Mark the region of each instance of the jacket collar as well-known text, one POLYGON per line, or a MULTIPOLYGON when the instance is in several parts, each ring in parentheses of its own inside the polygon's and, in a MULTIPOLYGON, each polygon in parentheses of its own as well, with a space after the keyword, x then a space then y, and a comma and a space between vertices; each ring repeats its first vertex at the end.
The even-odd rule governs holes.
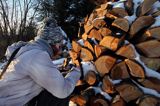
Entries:
MULTIPOLYGON (((35 39, 35 41, 34 42, 35 42, 35 44, 38 44, 41 47, 42 50, 47 51, 49 54, 51 58, 53 56, 53 50, 50 45, 47 43, 47 41, 43 40, 43 39, 39 38, 38 39, 35 39)), ((33 44, 34 44, 34 43, 33 44)))

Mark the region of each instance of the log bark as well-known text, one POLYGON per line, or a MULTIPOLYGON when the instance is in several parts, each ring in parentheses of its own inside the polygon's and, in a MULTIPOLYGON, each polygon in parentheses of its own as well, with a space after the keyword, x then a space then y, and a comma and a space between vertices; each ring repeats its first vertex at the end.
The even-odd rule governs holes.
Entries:
POLYGON ((151 10, 153 5, 157 0, 144 0, 142 3, 142 4, 140 12, 140 16, 142 16, 146 14, 151 10))
POLYGON ((160 92, 160 80, 156 78, 152 77, 147 77, 147 78, 139 82, 145 87, 150 88, 156 90, 158 92, 160 92))
POLYGON ((113 65, 115 64, 116 60, 116 59, 110 56, 103 56, 99 57, 95 62, 95 65, 98 72, 99 72, 100 76, 103 76, 107 73, 109 73, 113 65))
POLYGON ((124 18, 122 17, 128 16, 128 14, 125 9, 118 7, 120 8, 114 8, 109 12, 112 14, 120 18, 124 18))
POLYGON ((139 78, 145 78, 145 73, 143 67, 137 63, 131 60, 127 59, 125 59, 125 62, 129 68, 129 71, 132 76, 139 78))
POLYGON ((143 92, 139 90, 139 88, 133 84, 131 83, 121 83, 121 84, 116 86, 116 89, 119 93, 122 98, 127 102, 129 102, 138 98, 142 96, 143 94, 143 92))
POLYGON ((142 56, 140 58, 143 63, 149 68, 156 71, 160 69, 160 63, 159 65, 160 61, 160 58, 149 58, 142 56))
POLYGON ((160 40, 160 27, 155 27, 157 28, 153 28, 146 31, 143 35, 143 37, 144 35, 146 39, 149 38, 154 38, 160 40))
POLYGON ((130 35, 130 38, 133 38, 135 35, 136 34, 141 30, 147 27, 148 27, 155 22, 155 19, 151 16, 143 16, 139 17, 138 19, 136 19, 135 23, 134 21, 130 28, 130 33, 129 31, 130 35))
POLYGON ((144 95, 144 96, 140 98, 138 102, 138 106, 158 106, 160 103, 159 98, 153 97, 155 96, 148 95, 144 95))
POLYGON ((148 40, 150 41, 143 42, 136 45, 137 48, 147 57, 160 57, 160 42, 157 40, 148 40))

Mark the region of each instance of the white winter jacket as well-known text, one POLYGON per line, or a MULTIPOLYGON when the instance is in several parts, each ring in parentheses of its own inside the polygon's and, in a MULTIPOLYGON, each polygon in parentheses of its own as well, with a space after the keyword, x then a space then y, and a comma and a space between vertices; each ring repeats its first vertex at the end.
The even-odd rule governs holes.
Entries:
MULTIPOLYGON (((56 65, 53 64, 51 58, 50 60, 51 53, 52 55, 52 50, 49 45, 45 41, 45 40, 40 39, 36 39, 34 42, 27 44, 20 49, 20 50, 15 57, 15 58, 10 64, 8 68, 6 73, 4 74, 2 79, 0 81, 0 106, 22 106, 25 104, 34 97, 38 95, 44 88, 48 91, 55 96, 59 98, 64 98, 70 95, 72 92, 76 84, 80 77, 80 73, 77 69, 71 72, 64 78, 57 68, 56 65)), ((7 52, 8 56, 13 52, 13 48, 14 47, 10 46, 7 52)))

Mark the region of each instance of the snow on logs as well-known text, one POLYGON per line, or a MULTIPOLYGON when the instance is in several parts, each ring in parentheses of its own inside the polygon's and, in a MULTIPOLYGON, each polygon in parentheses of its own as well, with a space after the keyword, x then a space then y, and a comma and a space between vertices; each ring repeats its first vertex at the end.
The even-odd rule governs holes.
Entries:
POLYGON ((127 106, 131 105, 146 106, 156 106, 160 104, 160 40, 160 23, 158 20, 160 17, 160 2, 157 0, 126 0, 107 2, 98 6, 85 20, 81 25, 83 25, 84 31, 79 33, 79 40, 75 41, 72 41, 72 50, 70 50, 70 56, 74 64, 83 66, 87 63, 92 63, 95 67, 95 69, 87 64, 86 66, 89 71, 84 78, 83 82, 79 90, 80 93, 74 95, 71 99, 71 101, 80 106, 127 106))

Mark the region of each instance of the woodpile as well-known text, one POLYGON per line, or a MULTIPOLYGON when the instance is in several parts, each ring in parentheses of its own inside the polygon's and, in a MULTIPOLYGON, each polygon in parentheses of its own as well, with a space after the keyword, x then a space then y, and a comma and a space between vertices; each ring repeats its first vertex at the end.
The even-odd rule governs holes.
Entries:
MULTIPOLYGON (((91 62, 95 67, 95 71, 92 67, 91 69, 87 66, 90 71, 86 75, 79 85, 77 85, 78 93, 75 93, 71 100, 73 102, 79 106, 127 106, 131 105, 146 106, 160 106, 160 2, 157 0, 128 0, 114 1, 115 0, 99 5, 81 24, 81 29, 79 33, 79 39, 72 42, 72 49, 69 53, 73 63, 79 66, 83 66, 83 64, 87 62, 91 62)), ((82 67, 83 71, 85 69, 82 67)))

